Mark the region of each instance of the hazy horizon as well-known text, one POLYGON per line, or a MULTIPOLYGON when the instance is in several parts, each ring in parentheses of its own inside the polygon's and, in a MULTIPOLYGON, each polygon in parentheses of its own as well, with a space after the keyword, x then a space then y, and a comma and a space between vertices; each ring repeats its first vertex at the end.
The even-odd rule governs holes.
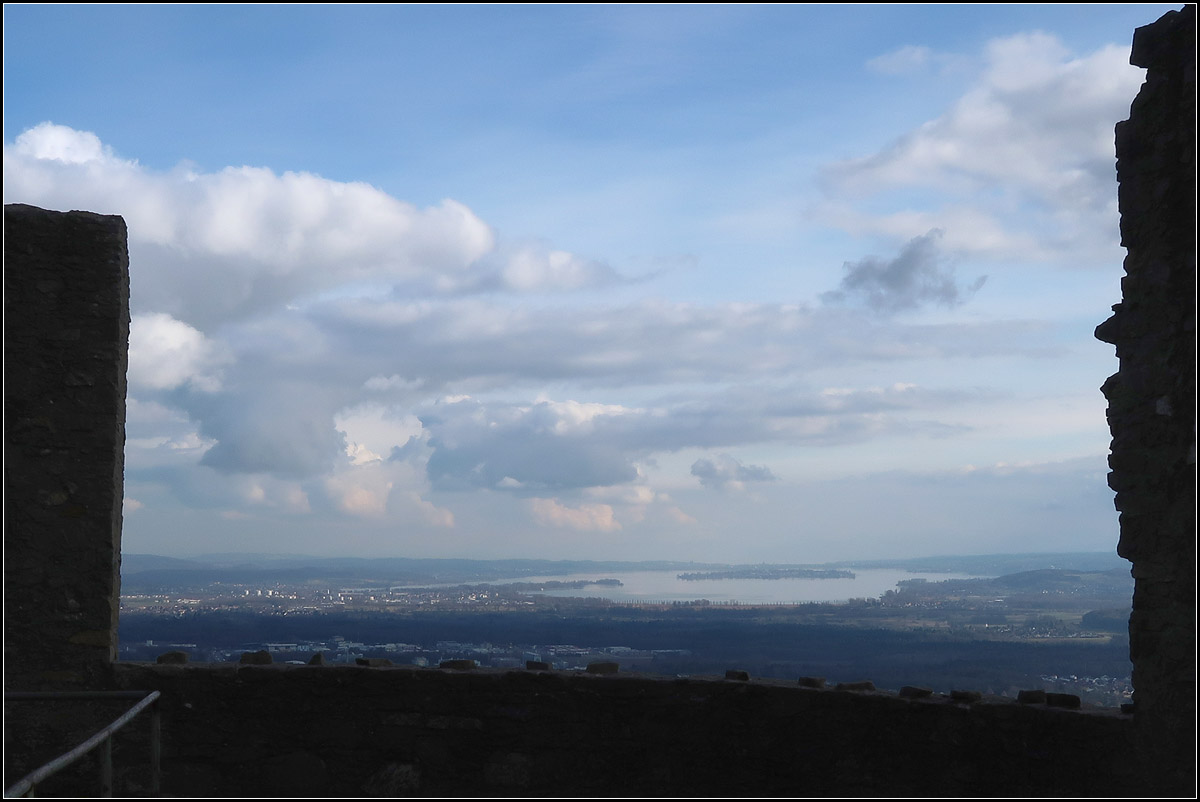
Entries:
POLYGON ((1122 294, 1113 126, 1126 118, 1145 71, 1127 64, 1133 31, 1178 6, 67 6, 5 5, 4 202, 123 215, 130 231, 131 319, 123 545, 129 554, 292 553, 319 556, 781 563, 1115 550, 1119 525, 1106 479, 1109 436, 1100 384, 1118 368, 1113 349, 1092 336, 1122 294))

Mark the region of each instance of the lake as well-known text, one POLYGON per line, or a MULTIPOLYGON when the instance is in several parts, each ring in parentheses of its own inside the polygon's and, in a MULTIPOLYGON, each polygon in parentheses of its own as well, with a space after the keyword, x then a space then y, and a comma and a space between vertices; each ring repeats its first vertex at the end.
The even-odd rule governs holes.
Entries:
MULTIPOLYGON (((644 571, 589 573, 521 578, 513 581, 527 582, 617 579, 623 583, 622 587, 592 586, 576 589, 545 591, 543 595, 565 597, 601 597, 617 602, 633 602, 664 603, 705 599, 715 603, 738 602, 748 604, 823 602, 845 602, 852 598, 878 598, 888 591, 896 588, 899 581, 922 578, 932 582, 950 579, 968 579, 977 576, 960 573, 913 573, 897 569, 851 569, 856 578, 818 579, 710 579, 685 581, 677 578, 682 569, 669 571, 644 571)), ((505 584, 502 580, 491 584, 505 584)))

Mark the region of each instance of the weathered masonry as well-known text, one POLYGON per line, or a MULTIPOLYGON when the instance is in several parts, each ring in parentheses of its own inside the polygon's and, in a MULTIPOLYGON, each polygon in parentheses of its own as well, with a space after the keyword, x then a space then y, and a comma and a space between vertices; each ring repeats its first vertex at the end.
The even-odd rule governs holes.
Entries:
POLYGON ((1196 135, 1195 4, 1136 31, 1131 62, 1147 69, 1146 81, 1131 108, 1130 119, 1116 126, 1116 146, 1122 243, 1127 249, 1121 301, 1111 318, 1098 327, 1096 337, 1115 345, 1121 368, 1103 384, 1112 436, 1109 483, 1115 491, 1121 529, 1118 553, 1132 562, 1135 587, 1130 633, 1139 749, 1180 788, 1195 772, 1196 360, 1196 135))
POLYGON ((108 673, 103 668, 116 657, 124 457, 129 278, 125 223, 120 217, 78 212, 63 214, 12 204, 4 209, 5 423, 5 687, 94 686, 108 673))
MULTIPOLYGON (((1104 385, 1113 435, 1111 483, 1121 515, 1120 553, 1132 561, 1137 584, 1130 630, 1136 703, 1133 716, 977 697, 916 696, 737 679, 683 679, 529 671, 304 666, 114 663, 120 544, 128 286, 124 223, 118 217, 5 206, 5 451, 5 690, 138 688, 163 691, 164 794, 183 796, 539 795, 812 796, 1186 796, 1195 794, 1195 6, 1136 31, 1132 61, 1149 69, 1145 86, 1117 133, 1122 235, 1129 251, 1121 305, 1097 335, 1116 344, 1121 370, 1104 385)), ((19 707, 6 705, 6 786, 88 734, 95 706, 19 707)), ((116 743, 117 789, 130 795, 146 788, 144 733, 135 728, 116 743)), ((92 794, 88 774, 61 777, 59 793, 92 794)))

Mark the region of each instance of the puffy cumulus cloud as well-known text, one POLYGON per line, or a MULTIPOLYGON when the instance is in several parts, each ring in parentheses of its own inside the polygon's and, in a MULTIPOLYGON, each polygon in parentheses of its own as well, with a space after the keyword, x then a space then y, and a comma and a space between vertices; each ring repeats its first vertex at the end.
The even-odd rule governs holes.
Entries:
POLYGON ((344 434, 347 442, 346 452, 353 463, 360 464, 387 459, 396 449, 402 449, 413 439, 423 439, 424 434, 420 421, 410 413, 373 403, 365 403, 341 411, 334 416, 334 424, 338 431, 344 434))
POLYGON ((697 477, 703 486, 719 490, 727 488, 741 490, 746 482, 776 481, 778 479, 767 466, 745 465, 739 460, 726 454, 721 454, 715 460, 706 458, 698 459, 691 467, 691 474, 697 477))
POLYGON ((13 145, 4 147, 4 202, 23 202, 50 208, 81 208, 123 216, 128 224, 135 311, 165 312, 202 328, 326 292, 346 292, 347 285, 398 288, 405 292, 451 293, 481 290, 575 289, 615 280, 616 273, 602 264, 549 248, 527 248, 501 255, 494 231, 463 204, 450 199, 422 210, 365 183, 332 181, 306 172, 276 173, 264 167, 232 166, 209 174, 183 166, 159 173, 118 157, 95 134, 45 122, 21 134, 13 145))
POLYGON ((129 496, 125 496, 122 501, 122 509, 124 515, 128 515, 141 509, 145 506, 142 502, 129 496))
POLYGON ((43 122, 18 136, 14 145, 15 154, 28 159, 59 162, 65 164, 82 164, 90 162, 119 162, 112 150, 103 144, 97 135, 91 132, 83 132, 49 122, 43 122))
POLYGON ((214 392, 220 389, 220 367, 233 359, 224 346, 209 339, 200 331, 164 313, 132 315, 130 326, 128 377, 132 390, 169 390, 188 383, 195 389, 206 392, 214 392))
MULTIPOLYGON (((1080 254, 1115 245, 1116 218, 1113 125, 1127 116, 1129 105, 1142 80, 1142 71, 1128 64, 1128 47, 1113 45, 1077 58, 1053 35, 1037 32, 989 41, 983 57, 984 66, 976 83, 945 114, 920 126, 879 153, 834 165, 825 174, 827 186, 836 196, 857 196, 931 187, 953 199, 932 212, 932 219, 966 248, 993 256, 1071 259, 1076 264, 1080 254), (956 233, 945 217, 966 211, 986 220, 1004 237, 972 243, 973 232, 956 233), (1030 253, 1026 240, 1032 236, 1041 246, 1030 253)), ((930 218, 915 220, 903 236, 914 237, 931 228, 930 218)), ((908 51, 881 62, 885 64, 919 61, 920 51, 908 51)), ((880 232, 898 220, 881 215, 880 232)))
POLYGON ((613 508, 606 504, 583 504, 578 507, 571 507, 560 504, 552 498, 532 498, 527 501, 534 518, 539 524, 549 527, 568 528, 586 531, 614 531, 622 529, 622 525, 615 519, 613 508))
POLYGON ((887 313, 913 309, 930 302, 949 307, 961 305, 985 283, 987 276, 981 276, 968 286, 959 286, 954 269, 939 252, 938 244, 944 232, 935 229, 909 241, 894 259, 885 260, 870 256, 856 262, 846 262, 843 266, 844 274, 838 289, 821 295, 826 303, 836 304, 851 300, 864 302, 871 310, 887 313))

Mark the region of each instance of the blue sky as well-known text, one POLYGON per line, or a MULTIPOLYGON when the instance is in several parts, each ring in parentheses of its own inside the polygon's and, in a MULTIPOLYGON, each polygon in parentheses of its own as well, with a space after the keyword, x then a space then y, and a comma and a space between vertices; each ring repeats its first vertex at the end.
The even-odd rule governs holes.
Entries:
POLYGON ((240 550, 342 555, 666 559, 793 562, 1015 551, 1111 550, 1118 524, 1105 481, 1108 434, 1099 386, 1117 367, 1111 348, 1091 336, 1121 294, 1112 126, 1126 116, 1143 74, 1127 64, 1132 31, 1178 6, 4 6, 4 201, 124 215, 130 230, 132 316, 124 549, 173 555, 240 550))

